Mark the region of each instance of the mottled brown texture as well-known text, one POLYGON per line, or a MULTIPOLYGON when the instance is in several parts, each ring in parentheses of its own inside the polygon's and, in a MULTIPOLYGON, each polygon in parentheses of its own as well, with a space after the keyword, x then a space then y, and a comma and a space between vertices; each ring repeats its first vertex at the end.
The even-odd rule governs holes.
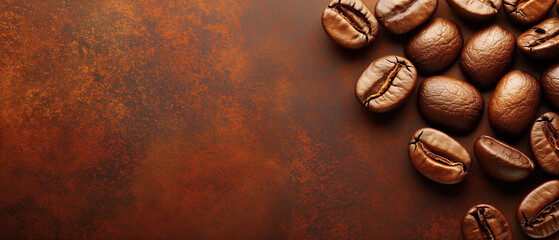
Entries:
POLYGON ((500 180, 510 182, 514 182, 522 180, 528 177, 535 170, 535 165, 531 159, 519 150, 503 142, 489 136, 483 135, 478 138, 474 144, 474 152, 478 163, 483 171, 492 176, 500 180))
POLYGON ((514 240, 513 236, 512 229, 509 223, 503 213, 493 206, 486 204, 479 204, 474 206, 467 211, 462 220, 461 225, 462 235, 464 240, 514 240))
POLYGON ((559 63, 556 63, 545 70, 542 75, 540 81, 542 89, 542 93, 549 103, 551 103, 554 108, 559 111, 559 63))
POLYGON ((426 177, 436 182, 444 184, 455 184, 463 181, 469 172, 472 164, 471 158, 467 150, 461 144, 451 137, 442 132, 432 128, 423 128, 418 130, 412 135, 408 144, 408 155, 411 162, 418 171, 426 177))
POLYGON ((518 49, 523 53, 535 59, 542 60, 551 60, 559 58, 559 17, 552 17, 542 22, 528 30, 519 36, 517 41, 518 49))
POLYGON ((550 175, 559 175, 559 115, 553 112, 547 112, 538 117, 532 126, 530 134, 530 144, 533 155, 541 168, 550 175))
POLYGON ((518 70, 513 70, 505 75, 498 83, 489 102, 488 111, 489 122, 494 129, 500 133, 507 136, 517 136, 527 129, 536 116, 540 99, 540 86, 538 81, 529 73, 518 70))
MULTIPOLYGON (((499 183, 482 173, 477 162, 462 184, 445 186, 426 179, 410 164, 404 147, 413 132, 427 125, 417 112, 415 92, 401 108, 386 114, 373 114, 355 100, 355 82, 373 59, 392 54, 403 55, 404 39, 389 35, 381 28, 375 43, 360 51, 349 51, 340 47, 327 36, 321 26, 321 14, 329 1, 131 0, 62 1, 58 0, 3 0, 0 6, 0 239, 16 240, 25 239, 256 239, 461 239, 460 221, 466 209, 477 203, 488 202, 497 207, 512 221, 519 202, 528 192, 549 178, 538 167, 531 177, 516 184, 499 183)), ((472 134, 454 137, 471 153, 474 140, 482 134, 493 134, 485 115, 472 134)), ((460 24, 465 40, 480 27, 464 25, 442 0, 434 16, 449 19, 460 24)), ((514 67, 537 74, 547 66, 519 56, 514 67)), ((510 145, 529 153, 529 143, 526 135, 510 145)), ((519 35, 522 30, 514 28, 502 13, 495 21, 519 35)), ((456 63, 443 74, 464 79, 456 63)), ((518 224, 511 224, 516 237, 528 240, 518 224)), ((539 113, 550 111, 542 103, 539 113)), ((376 1, 365 1, 372 8, 376 1)), ((487 101, 491 92, 483 95, 487 101)))
POLYGON ((411 60, 421 73, 430 74, 441 72, 451 66, 455 61, 462 48, 463 43, 463 39, 460 28, 457 24, 449 20, 441 18, 435 18, 408 41, 405 46, 405 50, 406 56, 411 60))
POLYGON ((503 6, 504 10, 513 21, 518 24, 525 25, 532 25, 537 23, 546 16, 549 11, 554 5, 554 0, 503 0, 503 6))
POLYGON ((489 21, 497 16, 501 9, 503 4, 503 0, 446 0, 446 1, 454 12, 461 17, 467 20, 471 21, 480 22, 489 21))
POLYGON ((332 0, 322 14, 322 24, 323 28, 330 38, 338 44, 343 47, 351 49, 357 49, 366 47, 374 41, 378 33, 378 22, 370 9, 360 0, 332 0))
POLYGON ((418 27, 429 19, 434 13, 437 8, 438 0, 379 0, 375 7, 375 15, 386 30, 394 34, 404 34, 418 27))
POLYGON ((411 62, 407 59, 403 57, 394 55, 388 55, 374 60, 365 70, 361 76, 357 81, 355 89, 355 93, 358 100, 362 105, 372 111, 381 113, 393 110, 405 103, 416 87, 417 83, 417 71, 411 62))
POLYGON ((477 32, 467 41, 462 50, 459 63, 462 71, 469 81, 482 90, 487 90, 493 87, 497 82, 509 68, 514 61, 516 46, 515 38, 513 34, 501 26, 494 24, 477 32))
POLYGON ((480 92, 473 86, 467 82, 456 78, 445 76, 436 76, 425 79, 419 86, 417 104, 420 114, 424 118, 430 123, 443 129, 458 133, 465 133, 471 131, 475 128, 479 121, 483 112, 484 104, 484 99, 480 92))
POLYGON ((533 238, 545 238, 559 231, 559 224, 557 224, 557 218, 559 218, 559 180, 553 180, 542 184, 529 193, 522 201, 518 207, 516 215, 519 225, 521 225, 524 233, 533 238))

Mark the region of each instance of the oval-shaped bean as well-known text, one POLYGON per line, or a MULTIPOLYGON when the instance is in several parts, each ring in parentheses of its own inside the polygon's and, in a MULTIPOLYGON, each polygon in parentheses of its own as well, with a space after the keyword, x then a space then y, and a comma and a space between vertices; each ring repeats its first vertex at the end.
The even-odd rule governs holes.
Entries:
POLYGON ((490 100, 488 108, 489 124, 500 133, 509 136, 517 136, 528 127, 535 117, 537 112, 540 99, 540 87, 538 81, 529 73, 518 70, 513 70, 505 75, 499 82, 490 100))
POLYGON ((497 16, 501 9, 502 5, 502 0, 471 0, 467 1, 459 0, 447 0, 448 4, 455 13, 461 17, 467 20, 479 22, 492 20, 496 15, 497 16))
POLYGON ((550 236, 558 231, 559 231, 559 225, 557 221, 559 217, 559 180, 551 180, 539 186, 528 194, 521 202, 516 212, 517 219, 521 227, 525 234, 533 238, 544 238, 550 236))
POLYGON ((445 76, 436 76, 425 79, 419 86, 418 103, 418 108, 422 117, 430 123, 443 129, 459 133, 464 133, 472 130, 478 123, 483 112, 484 104, 483 96, 476 88, 467 82, 456 78, 445 76))
POLYGON ((530 25, 534 24, 538 22, 546 16, 549 11, 553 6, 555 0, 503 0, 503 6, 505 11, 508 15, 515 23, 525 25, 530 25))
POLYGON ((464 240, 513 240, 513 235, 511 227, 505 216, 496 208, 488 204, 481 204, 471 207, 462 219, 461 228, 464 240))
POLYGON ((484 136, 479 137, 474 144, 474 152, 480 166, 486 173, 502 181, 513 182, 519 181, 528 177, 533 171, 535 167, 533 161, 519 150, 507 144, 489 136, 484 136))
POLYGON ((517 43, 519 50, 525 54, 533 58, 543 60, 554 59, 559 57, 559 17, 554 17, 546 20, 528 30, 519 36, 517 43))
POLYGON ((542 75, 540 80, 542 88, 543 95, 545 96, 549 103, 550 103, 557 109, 559 109, 559 63, 558 63, 546 69, 542 75))
POLYGON ((497 25, 492 25, 475 33, 465 44, 460 57, 460 68, 469 81, 481 90, 486 90, 492 88, 503 75, 511 65, 514 59, 516 48, 516 43, 514 35, 507 30, 497 25))
POLYGON ((543 170, 549 174, 554 175, 559 175, 559 115, 552 112, 547 112, 538 117, 532 126, 530 134, 530 145, 535 159, 543 170))
POLYGON ((436 9, 438 4, 438 0, 379 0, 376 5, 375 10, 375 14, 379 21, 390 33, 397 34, 404 34, 414 29, 424 23, 432 16, 436 9))
POLYGON ((453 184, 461 182, 466 176, 472 164, 471 158, 467 150, 458 142, 449 136, 442 132, 431 128, 423 128, 416 131, 412 136, 408 145, 408 154, 411 162, 418 171, 426 177, 436 182, 444 184, 453 184))
POLYGON ((323 28, 329 37, 338 44, 343 47, 351 49, 357 49, 365 47, 374 41, 378 33, 378 22, 370 9, 360 0, 332 0, 322 14, 322 24, 323 28))
POLYGON ((457 24, 449 20, 441 18, 435 18, 408 41, 405 47, 405 54, 414 64, 420 72, 428 74, 436 73, 444 70, 454 63, 463 46, 463 39, 460 28, 457 24))
POLYGON ((412 93, 417 84, 417 71, 411 62, 404 57, 392 55, 388 55, 377 59, 372 62, 363 73, 356 84, 356 97, 364 106, 373 112, 387 112, 401 106, 412 93))

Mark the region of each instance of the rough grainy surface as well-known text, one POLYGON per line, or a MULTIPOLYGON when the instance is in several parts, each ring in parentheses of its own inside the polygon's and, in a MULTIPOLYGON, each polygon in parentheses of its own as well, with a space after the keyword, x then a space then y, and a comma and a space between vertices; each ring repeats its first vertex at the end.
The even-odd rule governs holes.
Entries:
MULTIPOLYGON (((475 162, 466 180, 456 186, 442 186, 425 179, 409 162, 406 149, 410 135, 417 129, 428 126, 417 113, 415 95, 397 111, 378 116, 363 108, 355 98, 355 82, 372 60, 388 54, 403 55, 404 37, 390 37, 382 27, 373 45, 360 52, 346 51, 335 44, 323 31, 319 18, 329 1, 136 0, 62 1, 46 0, 0 1, 0 191, 0 239, 355 239, 459 239, 462 214, 473 205, 484 202, 499 208, 511 223, 517 206, 527 192, 548 178, 538 168, 530 178, 513 185, 496 182, 482 173, 475 162)), ((461 26, 465 40, 480 27, 457 19, 443 0, 434 16, 448 18, 461 26)), ((484 112, 479 128, 467 136, 453 136, 473 154, 471 146, 479 134, 493 135, 484 112)), ((514 67, 531 72, 538 78, 545 65, 519 56, 514 67)), ((518 36, 522 30, 514 28, 501 13, 495 20, 518 36)), ((465 79, 455 63, 444 75, 465 79)), ((527 134, 512 144, 528 153, 527 134)), ((516 239, 526 239, 518 224, 512 224, 516 239)), ((375 1, 364 1, 372 8, 375 1)), ((545 104, 538 113, 547 111, 545 104)))

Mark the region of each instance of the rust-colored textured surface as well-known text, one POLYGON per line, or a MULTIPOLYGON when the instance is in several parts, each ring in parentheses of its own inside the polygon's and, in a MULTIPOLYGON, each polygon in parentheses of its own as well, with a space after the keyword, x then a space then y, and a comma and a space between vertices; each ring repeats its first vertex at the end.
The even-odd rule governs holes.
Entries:
MULTIPOLYGON (((500 209, 511 222, 517 239, 525 239, 514 217, 515 208, 526 193, 549 177, 538 169, 532 177, 518 184, 499 183, 481 172, 475 161, 472 174, 462 183, 454 186, 437 185, 418 174, 407 159, 406 144, 414 130, 427 125, 417 114, 415 93, 407 104, 393 113, 378 115, 367 112, 354 97, 354 83, 372 59, 388 54, 403 54, 404 37, 389 36, 382 28, 376 42, 364 51, 352 52, 337 47, 323 32, 319 18, 328 1, 139 0, 62 1, 48 0, 5 0, 0 6, 0 239, 410 239, 460 239, 460 221, 465 211, 475 204, 488 203, 500 209)), ((449 18, 460 24, 466 39, 480 26, 460 21, 441 0, 435 16, 449 18)), ((473 141, 481 134, 492 134, 485 109, 482 122, 472 134, 456 137, 472 152, 473 141)), ((533 62, 519 54, 514 66, 540 76, 545 63, 533 62)), ((518 36, 524 29, 513 27, 502 12, 496 20, 518 36)), ((529 153, 527 134, 512 144, 529 153)), ((464 79, 456 62, 445 74, 464 79)), ((544 101, 539 114, 549 109, 544 101)), ((484 94, 487 105, 491 91, 484 94)))

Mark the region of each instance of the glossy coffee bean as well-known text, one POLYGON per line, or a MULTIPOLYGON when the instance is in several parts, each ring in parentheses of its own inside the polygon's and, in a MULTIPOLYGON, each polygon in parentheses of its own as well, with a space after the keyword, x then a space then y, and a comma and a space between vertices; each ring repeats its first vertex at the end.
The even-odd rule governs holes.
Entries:
POLYGON ((539 82, 529 73, 518 70, 513 70, 505 75, 499 82, 494 91, 489 103, 488 110, 489 123, 495 130, 502 134, 509 136, 517 136, 527 128, 535 118, 540 100, 540 89, 539 82))
POLYGON ((375 15, 380 23, 391 33, 396 34, 404 34, 416 28, 427 21, 432 16, 436 9, 438 4, 438 0, 379 0, 375 8, 375 15))
POLYGON ((394 109, 402 105, 413 92, 417 84, 417 71, 411 62, 405 58, 400 56, 390 55, 376 59, 370 64, 357 81, 355 90, 357 99, 367 108, 373 112, 386 112, 394 109))
POLYGON ((550 236, 558 231, 559 231, 559 226, 558 222, 559 216, 559 180, 551 180, 539 186, 528 194, 521 202, 516 212, 516 215, 518 222, 525 234, 533 238, 544 238, 550 236))
POLYGON ((550 104, 554 106, 557 109, 559 109, 559 62, 558 64, 553 65, 545 70, 541 77, 541 82, 542 90, 543 94, 550 104))
POLYGON ((535 159, 543 170, 549 174, 554 175, 559 175, 559 115, 552 112, 547 112, 538 117, 532 126, 530 134, 530 145, 535 159))
POLYGON ((431 128, 423 128, 416 131, 412 136, 408 145, 408 154, 411 162, 418 171, 426 177, 436 182, 444 184, 453 184, 461 182, 466 176, 470 169, 472 162, 471 158, 467 150, 458 142, 449 136, 442 132, 431 128))
POLYGON ((463 39, 460 28, 457 24, 449 20, 440 18, 437 18, 433 20, 408 41, 405 47, 405 55, 413 62, 420 72, 430 74, 440 72, 444 70, 453 64, 461 50, 463 43, 463 39))
POLYGON ((511 227, 505 216, 496 208, 488 204, 479 204, 469 209, 462 220, 461 226, 463 238, 465 240, 513 240, 513 235, 511 227))
POLYGON ((489 136, 480 136, 474 144, 474 152, 479 164, 483 171, 492 176, 503 181, 512 182, 519 181, 526 178, 533 172, 535 165, 530 158, 517 149, 489 136))
POLYGON ((465 44, 460 57, 460 68, 469 81, 482 90, 486 90, 492 88, 503 75, 511 65, 514 59, 516 48, 515 36, 507 30, 497 25, 492 25, 475 33, 465 44))
POLYGON ((374 41, 378 33, 378 22, 370 9, 360 0, 332 0, 328 6, 324 11, 322 15, 322 24, 323 28, 329 37, 338 44, 343 47, 351 49, 357 49, 365 47, 374 41))
POLYGON ((469 1, 459 0, 447 0, 448 4, 455 13, 461 17, 467 20, 479 22, 492 20, 496 15, 497 16, 501 9, 502 5, 502 0, 473 0, 469 1))
POLYGON ((484 104, 483 96, 475 87, 465 81, 456 78, 445 76, 436 76, 425 79, 419 86, 418 103, 418 108, 422 117, 430 123, 440 128, 454 132, 462 133, 470 131, 477 125, 483 112, 484 104))
POLYGON ((546 20, 528 30, 519 36, 517 43, 519 50, 525 54, 533 58, 542 60, 555 59, 559 57, 559 17, 554 17, 546 20))
POLYGON ((531 25, 535 24, 544 18, 552 7, 556 0, 503 0, 503 4, 504 10, 513 21, 518 24, 525 25, 531 25))

